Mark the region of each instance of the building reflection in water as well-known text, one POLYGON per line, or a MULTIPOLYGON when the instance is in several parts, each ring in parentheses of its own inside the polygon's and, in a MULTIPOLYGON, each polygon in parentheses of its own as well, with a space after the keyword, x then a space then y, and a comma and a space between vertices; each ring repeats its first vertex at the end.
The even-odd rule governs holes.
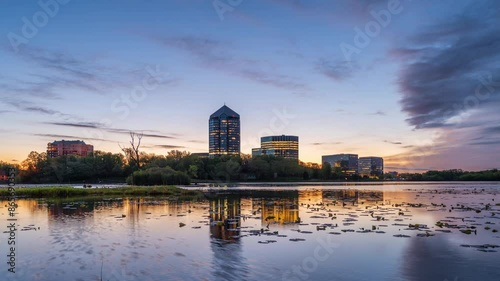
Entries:
POLYGON ((212 238, 228 241, 234 241, 238 239, 240 234, 241 218, 241 206, 240 208, 241 201, 240 197, 225 197, 215 198, 210 200, 210 232, 212 238))
POLYGON ((299 223, 299 212, 298 205, 299 199, 298 192, 295 196, 291 197, 270 199, 261 199, 261 211, 262 225, 265 226, 276 223, 279 224, 284 224, 299 223))
POLYGON ((349 206, 349 205, 354 206, 352 205, 365 204, 369 205, 384 204, 384 192, 380 191, 370 191, 351 189, 353 190, 334 190, 322 191, 322 197, 330 199, 337 203, 349 206))

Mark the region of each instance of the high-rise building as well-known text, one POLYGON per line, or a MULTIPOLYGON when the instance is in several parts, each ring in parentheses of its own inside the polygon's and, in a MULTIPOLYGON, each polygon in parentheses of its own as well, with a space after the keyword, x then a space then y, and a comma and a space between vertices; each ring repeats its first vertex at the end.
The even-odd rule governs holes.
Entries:
POLYGON ((51 143, 48 143, 47 148, 47 155, 51 158, 68 155, 87 156, 93 153, 93 146, 85 144, 85 142, 80 140, 64 140, 60 141, 55 141, 51 143))
POLYGON ((371 157, 360 157, 358 163, 358 173, 362 176, 374 177, 378 177, 384 174, 384 163, 383 158, 370 156, 371 157))
POLYGON ((346 174, 352 175, 358 173, 358 155, 356 154, 337 154, 333 155, 328 155, 322 156, 322 164, 327 162, 328 163, 333 167, 341 168, 342 172, 346 174))
POLYGON ((252 149, 252 156, 265 155, 271 155, 278 156, 286 158, 298 160, 299 156, 299 136, 281 135, 278 136, 269 136, 261 137, 261 147, 252 149))
POLYGON ((210 116, 209 123, 209 154, 211 158, 224 155, 231 155, 236 156, 240 155, 240 115, 225 105, 210 116))

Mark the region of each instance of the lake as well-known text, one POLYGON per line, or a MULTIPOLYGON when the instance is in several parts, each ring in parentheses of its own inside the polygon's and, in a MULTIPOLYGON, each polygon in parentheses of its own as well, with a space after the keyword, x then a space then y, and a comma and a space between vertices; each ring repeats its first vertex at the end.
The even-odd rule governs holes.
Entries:
POLYGON ((17 199, 16 273, 8 272, 7 257, 9 251, 7 227, 10 223, 5 200, 0 203, 0 222, 3 226, 0 238, 0 280, 114 280, 394 280, 461 280, 500 280, 500 183, 404 183, 295 185, 268 183, 225 188, 203 188, 207 193, 207 198, 198 202, 180 202, 173 198, 151 197, 64 199, 17 199))

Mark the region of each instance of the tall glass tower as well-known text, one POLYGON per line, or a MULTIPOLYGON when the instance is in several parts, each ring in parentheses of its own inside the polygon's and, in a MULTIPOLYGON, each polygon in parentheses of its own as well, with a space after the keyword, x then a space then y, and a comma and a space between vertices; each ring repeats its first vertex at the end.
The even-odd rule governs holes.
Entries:
POLYGON ((225 155, 240 156, 240 115, 225 105, 211 115, 209 121, 209 156, 212 158, 218 156, 225 155))

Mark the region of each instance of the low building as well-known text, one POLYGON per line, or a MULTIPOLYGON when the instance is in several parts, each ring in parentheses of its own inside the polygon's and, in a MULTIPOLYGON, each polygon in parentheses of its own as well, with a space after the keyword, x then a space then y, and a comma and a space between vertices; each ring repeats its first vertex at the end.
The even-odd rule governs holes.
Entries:
POLYGON ((283 135, 278 136, 266 136, 261 138, 261 147, 252 149, 252 155, 253 157, 261 155, 271 155, 279 157, 283 157, 289 159, 294 159, 298 161, 299 157, 299 136, 283 135))
POLYGON ((358 172, 361 176, 365 176, 373 178, 382 176, 384 173, 384 163, 383 158, 379 157, 369 156, 371 157, 360 157, 358 161, 358 172))
POLYGON ((63 140, 59 141, 55 141, 51 143, 48 143, 47 148, 47 155, 51 158, 68 155, 83 156, 81 157, 89 156, 93 151, 93 146, 87 144, 83 141, 79 140, 63 140))
POLYGON ((358 172, 358 155, 356 154, 336 154, 332 155, 328 155, 322 156, 322 164, 327 163, 328 163, 334 168, 340 168, 344 174, 351 175, 357 174, 358 172))

